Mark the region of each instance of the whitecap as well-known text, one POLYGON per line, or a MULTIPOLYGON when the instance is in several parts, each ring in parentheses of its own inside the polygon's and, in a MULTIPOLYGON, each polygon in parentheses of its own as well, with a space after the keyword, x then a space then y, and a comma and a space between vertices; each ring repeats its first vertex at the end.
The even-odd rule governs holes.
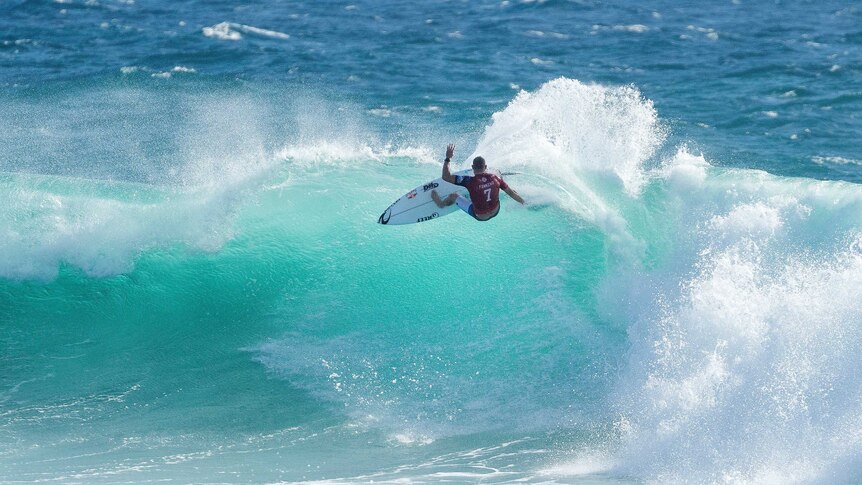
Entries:
POLYGON ((229 22, 223 22, 209 27, 205 27, 201 30, 205 36, 222 40, 226 40, 237 41, 243 38, 242 33, 260 36, 275 39, 286 40, 290 38, 289 34, 248 25, 229 22))
POLYGON ((369 113, 375 116, 384 117, 390 117, 392 113, 390 109, 383 107, 379 108, 375 108, 368 110, 369 113))
POLYGON ((650 30, 647 26, 640 24, 634 24, 632 25, 620 25, 614 26, 614 30, 619 30, 628 32, 639 33, 644 33, 650 30))
POLYGON ((648 26, 642 24, 620 25, 607 26, 595 24, 591 27, 592 33, 600 31, 606 31, 611 30, 619 32, 645 33, 651 30, 648 26))
POLYGON ((862 165, 862 160, 848 158, 837 156, 815 156, 811 159, 815 164, 822 165, 828 164, 843 165, 862 165))
POLYGON ((571 36, 556 32, 547 32, 536 30, 530 30, 525 33, 529 36, 534 37, 546 38, 545 37, 563 40, 563 39, 567 39, 571 36))
POLYGON ((240 24, 232 24, 233 27, 245 33, 258 35, 261 36, 276 39, 286 40, 290 38, 289 34, 284 33, 272 30, 264 29, 252 26, 240 24))
POLYGON ((227 22, 223 22, 210 27, 204 27, 202 30, 204 36, 224 40, 238 41, 242 39, 242 35, 238 32, 231 29, 231 24, 227 22))

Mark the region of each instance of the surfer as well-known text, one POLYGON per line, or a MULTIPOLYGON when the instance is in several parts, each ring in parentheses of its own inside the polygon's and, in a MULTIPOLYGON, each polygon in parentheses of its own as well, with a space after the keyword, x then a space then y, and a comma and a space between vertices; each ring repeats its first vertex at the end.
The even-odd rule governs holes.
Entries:
POLYGON ((431 194, 432 198, 438 207, 442 208, 456 203, 458 207, 469 215, 480 221, 486 221, 496 216, 500 210, 499 195, 500 188, 519 203, 524 204, 524 201, 519 194, 497 175, 486 172, 487 166, 483 157, 479 156, 475 157, 472 163, 474 176, 457 176, 451 174, 449 164, 454 153, 455 144, 448 144, 442 171, 442 177, 444 181, 465 187, 469 191, 470 200, 457 193, 453 193, 442 199, 434 189, 431 194))

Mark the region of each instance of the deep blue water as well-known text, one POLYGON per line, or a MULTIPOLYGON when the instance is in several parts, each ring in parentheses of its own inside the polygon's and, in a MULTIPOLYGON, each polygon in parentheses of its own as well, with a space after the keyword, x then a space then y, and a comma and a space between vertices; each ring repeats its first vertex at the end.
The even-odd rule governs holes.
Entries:
POLYGON ((848 2, 698 2, 480 1, 403 2, 17 0, 0 3, 0 279, 0 482, 118 483, 156 481, 218 483, 333 481, 640 483, 854 483, 862 476, 859 381, 862 284, 862 141, 862 11, 848 2), (457 166, 481 153, 528 201, 526 208, 504 199, 502 215, 485 225, 459 214, 403 228, 379 226, 376 216, 408 189, 439 176, 443 149, 455 142, 457 166))
POLYGON ((696 145, 724 165, 761 168, 777 174, 855 180, 859 149, 860 47, 862 36, 859 7, 843 2, 703 2, 680 6, 677 2, 646 2, 636 5, 593 2, 307 2, 95 2, 6 2, 3 7, 1 61, 5 97, 39 99, 48 91, 88 88, 105 84, 157 90, 240 89, 265 85, 354 102, 367 109, 386 107, 394 112, 396 130, 419 120, 455 128, 481 127, 514 96, 515 87, 531 90, 558 76, 611 85, 635 85, 651 100, 679 139, 696 145), (288 39, 224 26, 242 39, 233 41, 204 36, 202 29, 227 22, 288 34, 288 39), (195 69, 194 75, 174 75, 169 81, 149 78, 179 66, 195 69), (428 105, 443 109, 432 117, 422 113, 428 105), (121 73, 122 68, 139 68, 130 75, 121 73))

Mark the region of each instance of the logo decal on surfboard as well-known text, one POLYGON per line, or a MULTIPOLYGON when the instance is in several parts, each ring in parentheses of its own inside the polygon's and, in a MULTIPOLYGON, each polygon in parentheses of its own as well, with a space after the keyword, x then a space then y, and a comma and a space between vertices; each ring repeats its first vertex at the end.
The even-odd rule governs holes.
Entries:
POLYGON ((391 217, 391 212, 392 206, 391 206, 385 210, 381 215, 378 220, 378 223, 383 224, 385 224, 384 225, 388 223, 391 217))

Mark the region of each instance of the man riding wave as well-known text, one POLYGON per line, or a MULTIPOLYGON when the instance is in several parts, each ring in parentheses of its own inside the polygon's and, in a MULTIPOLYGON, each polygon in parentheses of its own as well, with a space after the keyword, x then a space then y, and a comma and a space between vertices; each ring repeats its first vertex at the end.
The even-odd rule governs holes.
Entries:
POLYGON ((432 198, 438 207, 442 208, 456 203, 460 209, 479 221, 488 221, 497 215, 500 209, 499 194, 500 189, 519 203, 524 204, 524 199, 500 177, 487 171, 487 166, 483 157, 479 156, 475 157, 472 163, 474 176, 451 175, 449 164, 455 148, 454 144, 448 144, 442 171, 442 179, 447 182, 467 188, 470 198, 466 198, 457 193, 453 193, 442 199, 434 189, 431 194, 432 198))

